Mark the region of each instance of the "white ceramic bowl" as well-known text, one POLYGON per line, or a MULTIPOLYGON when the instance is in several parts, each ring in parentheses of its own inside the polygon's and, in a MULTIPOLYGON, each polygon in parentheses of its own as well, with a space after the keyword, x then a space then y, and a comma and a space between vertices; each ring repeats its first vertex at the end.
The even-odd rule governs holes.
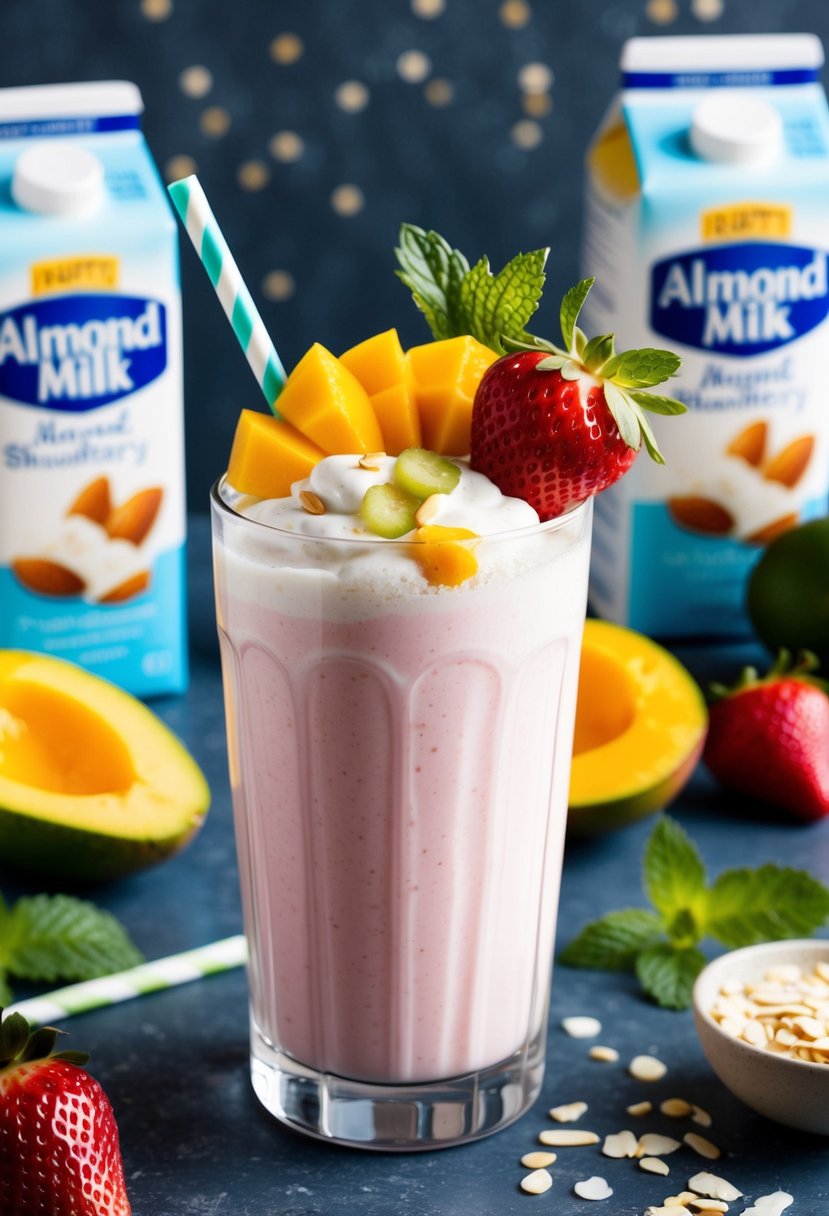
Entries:
POLYGON ((703 1051, 717 1076, 734 1094, 754 1110, 773 1120, 801 1130, 829 1136, 829 1064, 818 1064, 769 1052, 752 1046, 724 1032, 710 1014, 724 982, 736 980, 744 983, 760 981, 769 968, 787 963, 799 965, 805 974, 811 971, 819 960, 829 963, 829 940, 795 940, 766 943, 729 952, 707 965, 698 977, 693 990, 694 1017, 703 1051))

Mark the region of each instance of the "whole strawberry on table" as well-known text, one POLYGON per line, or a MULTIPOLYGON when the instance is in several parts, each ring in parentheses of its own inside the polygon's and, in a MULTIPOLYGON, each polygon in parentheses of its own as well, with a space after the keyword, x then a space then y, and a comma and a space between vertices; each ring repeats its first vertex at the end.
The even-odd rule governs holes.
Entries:
POLYGON ((54 1051, 60 1031, 50 1027, 32 1031, 26 1019, 14 1012, 3 1018, 0 1008, 0 1212, 4 1216, 130 1216, 116 1122, 109 1100, 98 1082, 81 1067, 89 1057, 82 1052, 54 1051))

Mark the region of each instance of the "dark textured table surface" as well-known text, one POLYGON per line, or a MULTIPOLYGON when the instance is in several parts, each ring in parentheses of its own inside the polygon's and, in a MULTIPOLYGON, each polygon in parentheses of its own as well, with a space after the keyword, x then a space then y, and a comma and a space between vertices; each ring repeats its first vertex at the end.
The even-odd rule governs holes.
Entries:
MULTIPOLYGON (((748 1198, 730 1209, 739 1214, 750 1198, 781 1188, 794 1195, 793 1216, 825 1216, 829 1211, 829 1141, 785 1129, 751 1113, 719 1085, 701 1053, 690 1014, 662 1011, 643 1000, 631 976, 558 969, 554 978, 546 1081, 536 1106, 512 1127, 474 1145, 424 1154, 375 1154, 329 1147, 284 1129, 260 1108, 248 1080, 246 988, 239 970, 74 1018, 64 1024, 73 1045, 93 1052, 91 1068, 111 1097, 119 1123, 128 1184, 135 1216, 495 1216, 543 1210, 566 1216, 592 1209, 573 1194, 573 1182, 597 1173, 609 1181, 615 1195, 596 1209, 612 1216, 631 1216, 683 1189, 689 1176, 710 1166, 685 1148, 670 1157, 668 1179, 645 1174, 631 1161, 609 1160, 595 1147, 559 1150, 552 1191, 536 1199, 519 1191, 520 1156, 533 1148, 553 1104, 583 1099, 591 1108, 581 1123, 602 1135, 627 1127, 675 1133, 681 1123, 658 1115, 636 1121, 624 1112, 629 1102, 683 1096, 712 1112, 713 1126, 706 1134, 723 1149, 723 1160, 710 1167, 733 1182, 748 1198), (563 1016, 592 1013, 604 1023, 601 1041, 620 1050, 617 1065, 589 1060, 587 1042, 569 1038, 560 1027, 563 1016), (632 1080, 625 1067, 630 1057, 652 1051, 669 1065, 665 1080, 649 1087, 632 1080)), ((213 808, 201 833, 184 853, 154 870, 92 892, 95 899, 123 919, 147 957, 158 957, 239 932, 240 924, 218 658, 214 633, 207 519, 192 520, 190 593, 192 682, 187 696, 159 701, 153 706, 186 742, 205 770, 213 791, 213 808)), ((672 809, 698 844, 713 874, 729 866, 769 861, 809 868, 829 883, 829 824, 803 828, 753 807, 737 808, 700 773, 672 809)), ((646 823, 594 840, 567 844, 558 941, 566 941, 585 921, 609 909, 642 903, 638 862, 651 826, 646 823)), ((733 649, 717 654, 684 650, 681 655, 699 675, 730 673, 740 657, 733 649)), ((9 898, 33 888, 4 873, 1 888, 9 898)))

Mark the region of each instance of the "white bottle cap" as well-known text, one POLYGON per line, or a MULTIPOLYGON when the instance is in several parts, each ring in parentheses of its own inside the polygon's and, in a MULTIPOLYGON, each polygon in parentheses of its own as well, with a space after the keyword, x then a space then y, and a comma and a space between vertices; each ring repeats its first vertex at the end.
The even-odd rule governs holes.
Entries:
POLYGON ((11 190, 15 203, 25 210, 53 216, 80 217, 92 214, 102 203, 104 196, 104 172, 102 163, 95 155, 79 145, 61 140, 37 142, 20 155, 15 164, 11 190))
POLYGON ((694 111, 690 136, 692 148, 703 159, 720 163, 739 164, 753 164, 768 163, 775 159, 782 145, 783 127, 779 112, 766 101, 743 94, 726 95, 725 90, 717 90, 698 104, 694 111))

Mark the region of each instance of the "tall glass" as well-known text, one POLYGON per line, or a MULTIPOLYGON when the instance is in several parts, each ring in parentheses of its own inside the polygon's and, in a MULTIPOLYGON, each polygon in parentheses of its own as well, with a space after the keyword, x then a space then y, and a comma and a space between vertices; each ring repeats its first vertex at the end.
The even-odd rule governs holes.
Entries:
POLYGON ((221 481, 212 492, 214 563, 235 821, 246 933, 250 950, 251 1068, 254 1090, 269 1111, 298 1130, 342 1143, 377 1149, 427 1149, 475 1139, 514 1121, 536 1097, 543 1075, 549 990, 588 567, 591 503, 547 524, 470 541, 480 573, 457 587, 433 587, 423 579, 417 559, 424 549, 413 541, 311 538, 246 519, 230 506, 231 494, 221 481))

